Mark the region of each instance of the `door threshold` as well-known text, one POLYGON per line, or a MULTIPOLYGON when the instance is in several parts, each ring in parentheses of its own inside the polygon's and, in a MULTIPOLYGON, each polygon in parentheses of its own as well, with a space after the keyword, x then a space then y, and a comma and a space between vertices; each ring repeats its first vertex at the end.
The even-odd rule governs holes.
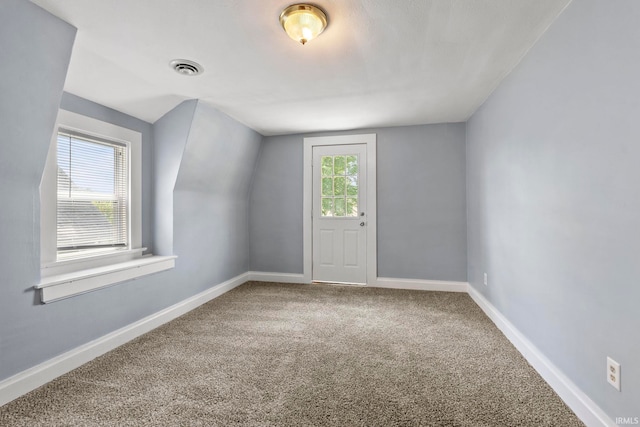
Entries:
POLYGON ((343 282, 325 281, 321 281, 315 280, 311 282, 313 283, 311 284, 329 285, 336 286, 342 286, 361 287, 365 287, 368 285, 365 283, 357 283, 343 282))

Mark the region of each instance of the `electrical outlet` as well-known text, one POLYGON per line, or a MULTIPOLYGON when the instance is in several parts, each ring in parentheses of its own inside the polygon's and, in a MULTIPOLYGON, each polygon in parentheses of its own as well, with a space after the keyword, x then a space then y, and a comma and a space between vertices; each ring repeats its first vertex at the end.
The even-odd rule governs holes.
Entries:
POLYGON ((620 364, 615 361, 609 357, 607 357, 607 381, 615 388, 620 392, 621 373, 621 369, 620 364))
POLYGON ((488 286, 488 275, 485 271, 484 276, 484 285, 487 286, 488 286))

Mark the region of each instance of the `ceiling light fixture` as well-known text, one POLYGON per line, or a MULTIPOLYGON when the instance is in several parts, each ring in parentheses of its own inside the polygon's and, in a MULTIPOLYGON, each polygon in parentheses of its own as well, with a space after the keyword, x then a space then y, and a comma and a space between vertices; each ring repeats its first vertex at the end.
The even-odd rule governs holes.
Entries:
POLYGON ((193 76, 200 74, 204 71, 203 67, 199 64, 195 62, 183 59, 175 59, 168 64, 178 73, 182 75, 193 76))
POLYGON ((284 9, 280 16, 280 22, 283 28, 290 38, 304 45, 309 41, 316 37, 323 32, 327 25, 327 18, 325 13, 317 7, 309 4, 294 4, 284 9))

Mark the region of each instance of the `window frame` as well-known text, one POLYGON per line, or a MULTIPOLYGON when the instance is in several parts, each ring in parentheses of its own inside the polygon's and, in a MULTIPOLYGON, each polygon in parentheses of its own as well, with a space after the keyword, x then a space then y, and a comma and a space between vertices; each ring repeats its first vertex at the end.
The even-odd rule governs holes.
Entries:
POLYGON ((41 210, 41 276, 44 277, 131 260, 136 258, 143 253, 141 232, 142 228, 141 199, 141 170, 142 136, 139 132, 86 116, 60 109, 52 136, 40 188, 41 210), (58 133, 61 128, 89 136, 109 140, 127 145, 129 153, 129 238, 127 249, 92 256, 73 258, 62 260, 57 260, 57 219, 56 215, 57 203, 57 139, 58 133))

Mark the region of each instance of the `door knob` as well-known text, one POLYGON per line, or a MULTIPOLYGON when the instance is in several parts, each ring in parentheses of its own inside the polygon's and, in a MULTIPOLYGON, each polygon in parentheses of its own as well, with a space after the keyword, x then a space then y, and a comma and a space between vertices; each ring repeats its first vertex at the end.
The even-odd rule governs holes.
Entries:
POLYGON ((360 225, 360 226, 364 226, 365 224, 365 222, 361 222, 360 225))

